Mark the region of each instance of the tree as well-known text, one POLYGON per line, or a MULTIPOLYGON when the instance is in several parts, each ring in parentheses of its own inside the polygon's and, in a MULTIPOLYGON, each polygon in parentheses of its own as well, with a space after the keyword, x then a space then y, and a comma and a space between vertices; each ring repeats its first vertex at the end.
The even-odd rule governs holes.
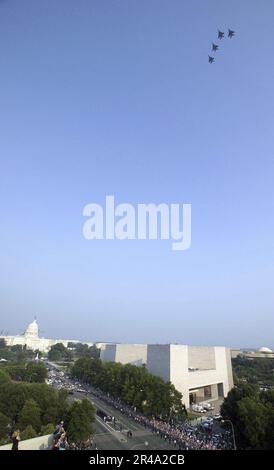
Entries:
POLYGON ((272 405, 274 408, 274 390, 268 390, 266 391, 262 391, 260 394, 260 400, 264 403, 268 403, 272 405))
POLYGON ((50 422, 55 423, 64 416, 69 406, 67 401, 68 393, 66 390, 62 390, 58 391, 52 387, 45 384, 35 383, 30 383, 26 385, 28 394, 27 399, 33 398, 41 409, 41 416, 42 424, 46 425, 50 422))
POLYGON ((96 359, 99 359, 100 357, 100 351, 102 350, 95 345, 93 345, 89 347, 89 357, 96 359))
POLYGON ((33 425, 28 425, 20 434, 22 440, 26 440, 29 439, 34 438, 38 435, 32 426, 33 425))
POLYGON ((28 350, 25 346, 18 345, 14 345, 9 348, 11 352, 12 352, 14 356, 14 360, 17 362, 25 362, 30 359, 33 359, 34 357, 34 353, 32 350, 28 350))
POLYGON ((46 384, 34 383, 20 383, 4 382, 0 387, 0 411, 10 418, 12 420, 18 421, 18 417, 27 400, 33 399, 38 405, 41 411, 41 418, 42 424, 46 425, 50 422, 55 423, 66 415, 68 408, 69 410, 68 396, 68 392, 65 390, 58 391, 52 387, 46 384))
POLYGON ((1 370, 0 368, 0 385, 4 383, 10 382, 10 377, 8 373, 4 370, 1 370))
POLYGON ((83 381, 93 385, 130 405, 135 407, 148 416, 154 415, 163 417, 169 419, 174 416, 178 416, 183 414, 182 396, 171 383, 165 382, 162 378, 154 376, 147 371, 146 368, 138 367, 129 364, 123 365, 119 363, 109 362, 103 363, 98 359, 80 358, 74 364, 71 370, 72 375, 83 381))
POLYGON ((238 416, 237 425, 238 439, 240 446, 246 449, 263 449, 265 446, 267 418, 267 411, 265 406, 259 400, 257 396, 253 396, 249 397, 245 397, 240 400, 238 404, 238 416))
POLYGON ((77 358, 86 357, 99 359, 100 357, 100 349, 95 345, 90 346, 90 348, 87 344, 81 343, 71 343, 71 342, 67 344, 69 348, 73 349, 74 353, 77 358))
MULTIPOLYGON (((95 422, 95 409, 94 407, 89 400, 85 399, 84 398, 81 402, 81 405, 83 413, 92 424, 95 422)), ((94 432, 94 430, 92 427, 92 432, 94 432)))
POLYGON ((0 358, 6 359, 10 362, 22 362, 33 358, 34 354, 32 350, 28 350, 19 345, 9 346, 7 346, 5 340, 2 338, 0 338, 0 358))
POLYGON ((267 420, 266 431, 265 436, 266 434, 265 441, 265 449, 270 450, 274 450, 274 409, 273 404, 268 403, 266 404, 267 414, 267 420))
POLYGON ((42 426, 41 430, 41 434, 44 435, 54 434, 53 433, 55 429, 55 426, 51 423, 47 423, 49 424, 42 426))
POLYGON ((273 397, 271 393, 265 392, 259 393, 258 388, 249 384, 240 383, 228 393, 221 408, 221 413, 224 418, 231 420, 234 426, 237 448, 242 449, 274 449, 274 408, 272 399, 273 397))
POLYGON ((72 375, 82 380, 95 386, 99 386, 103 369, 103 366, 101 361, 97 359, 83 358, 79 358, 74 364, 71 370, 72 375))
POLYGON ((20 381, 24 381, 27 379, 26 376, 26 368, 24 364, 15 364, 14 362, 14 364, 7 366, 6 369, 10 376, 12 380, 19 382, 20 381))
POLYGON ((93 424, 95 420, 95 412, 94 408, 90 402, 86 398, 81 402, 74 402, 68 414, 67 423, 67 433, 70 441, 75 442, 84 442, 92 436, 94 432, 94 428, 93 424))
POLYGON ((12 379, 16 381, 39 382, 43 383, 47 376, 47 369, 43 363, 37 363, 33 361, 27 363, 27 366, 23 363, 17 364, 13 364, 6 367, 7 372, 8 372, 12 379))
POLYGON ((30 399, 25 402, 25 403, 19 415, 19 420, 18 424, 20 429, 24 429, 28 426, 31 425, 36 432, 40 431, 41 425, 41 410, 35 400, 31 399, 30 399))
POLYGON ((221 414, 225 419, 229 419, 236 425, 238 417, 238 403, 242 398, 255 396, 257 392, 257 388, 252 385, 243 383, 238 386, 231 389, 228 394, 223 403, 221 409, 221 414))
POLYGON ((33 382, 44 383, 47 376, 47 370, 44 364, 43 363, 29 362, 26 367, 26 377, 29 382, 33 382))
POLYGON ((254 358, 252 359, 241 356, 237 357, 232 359, 233 370, 234 370, 235 383, 239 384, 243 381, 253 384, 259 384, 273 386, 274 384, 274 376, 273 372, 274 366, 274 358, 254 358))
POLYGON ((8 434, 8 427, 10 423, 10 419, 7 416, 0 412, 0 439, 6 438, 8 434))
POLYGON ((72 359, 72 354, 70 350, 65 347, 62 343, 58 343, 54 345, 53 345, 50 350, 48 354, 48 359, 52 361, 63 361, 61 360, 67 361, 71 361, 72 359))
POLYGON ((0 385, 0 411, 13 420, 17 421, 19 414, 23 407, 25 402, 28 397, 28 392, 26 384, 15 384, 11 382, 8 382, 0 385))

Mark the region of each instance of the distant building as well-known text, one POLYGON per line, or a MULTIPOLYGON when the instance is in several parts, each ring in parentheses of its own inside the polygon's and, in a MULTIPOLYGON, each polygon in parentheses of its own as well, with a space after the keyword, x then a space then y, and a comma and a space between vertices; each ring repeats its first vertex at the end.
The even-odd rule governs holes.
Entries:
POLYGON ((270 348, 264 347, 262 347, 254 351, 252 351, 244 352, 242 356, 247 357, 251 359, 254 358, 274 358, 274 352, 270 348))
MULTIPOLYGON (((4 339, 7 346, 21 345, 22 346, 32 350, 38 350, 42 352, 48 352, 52 346, 58 343, 62 343, 66 348, 68 345, 68 343, 78 343, 82 341, 77 340, 63 339, 48 339, 39 337, 39 329, 38 324, 36 320, 35 320, 29 324, 25 331, 23 335, 9 336, 0 336, 0 339, 4 339)), ((82 342, 91 347, 94 343, 82 342)))
POLYGON ((101 359, 104 361, 112 361, 124 364, 128 363, 140 366, 146 364, 147 370, 152 373, 161 377, 166 381, 170 381, 183 396, 183 400, 187 408, 193 403, 209 401, 213 402, 219 399, 223 399, 228 393, 233 386, 233 380, 230 349, 223 347, 196 347, 184 345, 170 344, 163 345, 153 344, 146 345, 140 344, 105 344, 101 350, 101 359))
POLYGON ((111 362, 118 362, 122 364, 131 364, 137 366, 141 366, 147 363, 147 344, 113 344, 109 343, 102 346, 100 356, 101 360, 111 362))
POLYGON ((242 355, 243 353, 241 349, 234 349, 236 348, 230 350, 231 352, 231 358, 233 359, 237 357, 242 355))

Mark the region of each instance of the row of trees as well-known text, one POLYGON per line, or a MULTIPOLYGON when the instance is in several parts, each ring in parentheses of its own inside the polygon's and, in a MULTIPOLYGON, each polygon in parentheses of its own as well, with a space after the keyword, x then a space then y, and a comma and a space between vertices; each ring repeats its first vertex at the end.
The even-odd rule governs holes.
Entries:
POLYGON ((67 429, 69 441, 80 442, 89 438, 94 432, 93 426, 94 420, 94 409, 91 403, 87 400, 72 403, 68 401, 68 393, 64 390, 57 391, 52 387, 45 384, 33 383, 16 383, 12 382, 9 375, 4 371, 0 369, 0 443, 2 444, 8 441, 8 436, 12 428, 15 427, 20 429, 22 439, 27 439, 40 435, 52 433, 55 426, 61 419, 65 421, 65 428, 67 429))
POLYGON ((26 346, 16 345, 7 347, 5 340, 2 337, 0 340, 0 359, 4 359, 10 362, 23 362, 27 360, 32 360, 36 357, 37 353, 40 355, 39 351, 33 351, 26 348, 26 346))
POLYGON ((69 362, 75 359, 82 357, 99 358, 100 354, 100 350, 94 345, 89 347, 87 344, 69 342, 67 349, 62 343, 58 343, 52 346, 48 354, 48 359, 51 361, 64 361, 69 362))
POLYGON ((175 416, 179 416, 185 413, 182 403, 182 396, 170 382, 165 382, 162 378, 152 375, 144 368, 131 365, 123 365, 119 363, 108 362, 104 363, 100 359, 82 358, 76 361, 71 370, 73 376, 83 381, 92 385, 134 407, 141 412, 148 416, 156 416, 168 419, 175 416))
POLYGON ((73 357, 73 356, 72 352, 61 343, 57 343, 51 347, 48 353, 48 359, 51 361, 57 361, 55 362, 64 361, 72 361, 73 357))
POLYGON ((248 382, 252 384, 259 384, 269 386, 274 386, 274 359, 270 358, 255 358, 251 359, 243 356, 238 356, 232 360, 233 370, 234 371, 235 383, 243 380, 248 382))
MULTIPOLYGON (((12 380, 17 381, 44 383, 47 376, 47 369, 43 363, 38 363, 33 361, 29 361, 31 362, 17 364, 13 363, 5 365, 1 365, 0 372, 2 371, 7 374, 12 380)), ((0 384, 1 382, 1 374, 0 376, 0 384)))
POLYGON ((79 343, 73 343, 69 342, 68 344, 68 348, 72 350, 74 358, 86 357, 99 359, 100 355, 100 350, 96 345, 88 346, 87 344, 79 343))
MULTIPOLYGON (((97 348, 96 345, 88 346, 87 344, 79 343, 69 342, 67 348, 61 343, 56 344, 51 347, 48 353, 48 360, 53 361, 60 362, 58 361, 70 362, 81 357, 100 358, 100 349, 97 348)), ((33 351, 26 348, 26 346, 17 345, 11 346, 7 346, 5 341, 2 337, 0 340, 0 359, 4 359, 10 362, 22 363, 28 360, 33 360, 37 355, 41 357, 41 352, 37 350, 38 351, 33 351)))
POLYGON ((233 423, 237 445, 238 449, 274 449, 274 390, 264 391, 260 391, 258 387, 254 385, 246 383, 240 383, 230 391, 221 408, 221 413, 224 419, 228 419, 233 423))
MULTIPOLYGON (((12 382, 9 375, 4 371, 0 369, 0 424, 0 438, 6 440, 8 432, 14 426, 18 427, 22 432, 22 439, 26 438, 35 437, 37 434, 45 432, 45 426, 52 428, 61 418, 67 412, 67 394, 61 391, 59 392, 46 384, 38 383, 16 383, 12 382)), ((52 430, 46 429, 50 432, 52 430)))

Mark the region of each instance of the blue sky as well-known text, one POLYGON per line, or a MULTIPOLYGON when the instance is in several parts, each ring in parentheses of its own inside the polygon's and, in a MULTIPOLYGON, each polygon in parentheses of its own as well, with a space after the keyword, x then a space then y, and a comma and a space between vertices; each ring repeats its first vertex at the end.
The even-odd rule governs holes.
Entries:
POLYGON ((0 296, 1 330, 18 333, 37 315, 43 336, 126 342, 174 342, 239 346, 273 346, 274 267, 274 191, 273 184, 274 162, 274 92, 273 25, 274 5, 268 0, 257 2, 229 0, 46 0, 2 0, 0 4, 0 204, 1 221, 0 242, 0 296), (82 235, 84 205, 90 202, 104 203, 106 194, 114 194, 118 203, 192 203, 192 248, 185 252, 172 252, 170 241, 86 241, 82 235), (233 40, 222 40, 214 65, 208 65, 207 58, 218 28, 226 30, 230 26, 238 33, 233 40))

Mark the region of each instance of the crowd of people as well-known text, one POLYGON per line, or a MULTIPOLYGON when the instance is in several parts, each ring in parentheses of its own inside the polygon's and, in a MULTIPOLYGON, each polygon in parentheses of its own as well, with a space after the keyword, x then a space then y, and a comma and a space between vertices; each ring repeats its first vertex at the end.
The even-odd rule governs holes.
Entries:
MULTIPOLYGON (((212 450, 229 449, 231 445, 231 441, 229 433, 213 433, 211 428, 205 431, 198 425, 193 426, 189 421, 181 422, 183 423, 171 424, 155 419, 150 420, 146 419, 144 424, 147 426, 155 433, 181 450, 212 450)), ((142 423, 144 420, 142 416, 141 419, 135 418, 142 423)))
POLYGON ((185 420, 181 422, 167 422, 156 417, 149 418, 140 413, 137 412, 136 408, 127 405, 110 395, 96 389, 92 389, 92 393, 98 398, 121 412, 136 422, 149 429, 170 444, 181 450, 224 450, 232 448, 232 437, 229 431, 218 430, 218 432, 213 432, 213 426, 206 430, 199 424, 192 424, 190 420, 185 420))
POLYGON ((83 442, 73 442, 69 440, 68 439, 67 434, 64 427, 64 421, 61 421, 56 427, 53 436, 52 450, 87 450, 92 448, 93 446, 96 450, 96 444, 94 444, 92 437, 83 442))
MULTIPOLYGON (((212 425, 207 428, 203 427, 202 423, 197 423, 187 419, 180 421, 166 421, 157 417, 148 417, 137 411, 135 407, 130 406, 124 403, 119 399, 115 398, 108 393, 105 393, 100 390, 91 387, 90 390, 93 395, 144 427, 154 433, 169 444, 180 450, 223 450, 233 448, 233 442, 231 432, 222 429, 218 426, 212 425)), ((97 446, 91 437, 84 442, 79 443, 71 442, 68 438, 64 425, 64 421, 60 421, 53 434, 52 450, 78 450, 97 449, 97 446)), ((13 450, 18 450, 18 446, 20 441, 20 431, 13 429, 11 436, 13 450)), ((132 437, 132 433, 129 429, 127 437, 132 437)), ((115 417, 112 417, 112 422, 115 428, 115 417)), ((98 415, 100 410, 96 410, 98 415)))
POLYGON ((67 434, 64 427, 64 423, 62 420, 56 427, 56 428, 53 434, 53 439, 52 450, 68 450, 69 448, 69 444, 67 438, 67 434))

